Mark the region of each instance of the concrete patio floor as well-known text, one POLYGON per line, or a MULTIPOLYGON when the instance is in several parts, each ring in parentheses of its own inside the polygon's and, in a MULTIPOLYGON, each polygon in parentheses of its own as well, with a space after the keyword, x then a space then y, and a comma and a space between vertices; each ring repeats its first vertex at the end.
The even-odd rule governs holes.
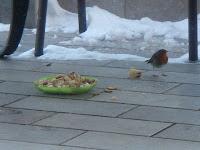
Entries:
MULTIPOLYGON (((164 67, 163 70, 167 76, 153 77, 152 67, 143 62, 127 61, 100 61, 90 60, 68 61, 41 61, 36 59, 24 60, 6 59, 8 60, 0 60, 0 150, 88 150, 92 149, 97 150, 199 150, 200 144, 200 64, 170 64, 164 67), (34 87, 33 82, 39 78, 47 75, 70 72, 71 71, 79 72, 82 75, 88 75, 98 78, 98 83, 94 90, 87 94, 81 95, 51 95, 43 94, 34 87), (142 78, 135 80, 128 79, 128 70, 132 67, 143 70, 142 78), (109 86, 117 87, 118 90, 108 93, 104 92, 104 89, 109 86)), ((68 47, 83 47, 91 51, 97 51, 109 53, 127 53, 146 57, 150 57, 154 51, 164 47, 168 49, 170 57, 178 57, 187 52, 187 41, 177 41, 179 46, 171 43, 163 43, 162 37, 158 37, 144 44, 143 39, 138 39, 124 42, 120 45, 118 41, 101 41, 96 43, 78 42, 73 42, 73 35, 56 32, 51 32, 46 34, 45 45, 53 44, 68 47), (68 43, 59 43, 63 41, 68 41, 68 43)), ((35 35, 29 30, 25 30, 21 44, 15 54, 17 55, 34 47, 34 41, 35 35)), ((1 47, 4 45, 8 32, 0 32, 0 43, 1 47)))
POLYGON ((199 150, 200 142, 200 65, 196 64, 170 64, 163 68, 167 77, 152 77, 153 72, 151 67, 143 62, 125 61, 97 61, 93 60, 49 62, 14 60, 0 60, 0 150, 87 150, 91 149, 100 150, 199 150), (99 81, 96 88, 88 94, 67 96, 63 95, 50 95, 44 94, 34 88, 33 81, 43 76, 51 74, 64 73, 70 71, 77 71, 83 75, 88 75, 97 77, 99 81), (133 66, 144 71, 141 79, 133 80, 128 79, 128 69, 133 66), (109 86, 113 86, 119 89, 111 93, 105 93, 104 89, 109 86))

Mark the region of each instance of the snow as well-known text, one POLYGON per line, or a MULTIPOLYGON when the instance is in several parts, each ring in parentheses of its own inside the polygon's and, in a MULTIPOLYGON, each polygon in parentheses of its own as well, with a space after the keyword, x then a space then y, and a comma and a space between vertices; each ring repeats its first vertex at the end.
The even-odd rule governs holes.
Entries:
POLYGON ((47 24, 46 28, 46 32, 51 31, 61 31, 65 33, 76 33, 78 30, 78 15, 74 13, 72 13, 61 8, 57 0, 49 0, 48 3, 47 15, 47 19, 46 24, 47 24))
MULTIPOLYGON (((168 61, 171 63, 188 63, 189 54, 187 53, 178 58, 172 58, 168 61)), ((198 47, 198 56, 200 59, 200 44, 198 47)))
POLYGON ((90 39, 107 40, 111 40, 132 39, 142 37, 144 37, 144 40, 149 40, 154 36, 164 36, 166 40, 167 39, 171 39, 178 38, 187 39, 188 35, 187 33, 188 29, 187 24, 187 19, 177 22, 172 22, 168 21, 164 22, 154 21, 149 18, 143 18, 140 20, 130 20, 122 18, 119 17, 111 13, 96 6, 95 6, 90 8, 90 7, 87 8, 88 20, 88 28, 86 32, 82 34, 81 35, 82 38, 90 39))
POLYGON ((11 25, 7 24, 0 23, 0 32, 9 31, 10 27, 10 26, 11 25))
MULTIPOLYGON (((146 40, 150 40, 154 36, 164 36, 166 41, 174 40, 175 38, 188 39, 188 20, 186 19, 181 21, 175 22, 168 21, 162 22, 152 20, 146 17, 139 20, 131 20, 118 17, 118 16, 96 6, 92 7, 87 7, 87 31, 79 36, 84 40, 90 40, 88 39, 97 40, 113 40, 132 39, 142 37, 146 40)), ((47 16, 47 27, 46 31, 62 31, 65 33, 76 33, 78 30, 78 15, 65 10, 60 7, 57 1, 53 0, 49 0, 47 16)), ((200 20, 200 15, 197 19, 200 20)), ((199 26, 200 29, 200 23, 199 26)))
MULTIPOLYGON (((150 58, 147 58, 129 54, 117 54, 103 53, 96 51, 89 51, 84 48, 68 48, 60 46, 54 45, 48 45, 44 50, 44 55, 41 56, 36 58, 36 59, 43 60, 84 60, 82 59, 89 60, 97 60, 101 61, 106 60, 120 60, 139 61, 144 61, 150 58)), ((31 49, 17 56, 13 56, 15 55, 11 56, 16 59, 34 59, 34 48, 31 49)), ((188 54, 185 54, 179 58, 171 58, 169 59, 169 63, 188 63, 188 54)), ((199 52, 199 58, 200 56, 200 51, 199 52)), ((200 49, 200 45, 199 48, 200 49)))
MULTIPOLYGON (((145 59, 146 58, 138 56, 126 54, 115 54, 103 53, 96 51, 88 51, 84 48, 68 48, 60 46, 52 45, 48 45, 44 50, 44 55, 43 55, 37 58, 39 59, 46 60, 50 59, 57 60, 77 60, 86 59, 105 60, 131 60, 144 61, 145 59)), ((32 49, 30 50, 25 52, 17 56, 13 56, 14 58, 19 59, 27 59, 34 58, 34 49, 32 49)))

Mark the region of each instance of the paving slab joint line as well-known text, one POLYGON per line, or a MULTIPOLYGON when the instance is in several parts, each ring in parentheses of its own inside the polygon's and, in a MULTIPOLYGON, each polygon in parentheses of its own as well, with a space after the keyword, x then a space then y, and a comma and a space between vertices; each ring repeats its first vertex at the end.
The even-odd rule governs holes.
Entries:
POLYGON ((34 142, 23 140, 19 140, 5 139, 0 139, 2 141, 16 142, 21 143, 21 142, 25 143, 34 144, 38 144, 52 146, 59 146, 56 144, 46 143, 34 142))
POLYGON ((44 65, 48 67, 52 66, 53 63, 47 63, 49 64, 44 65))
MULTIPOLYGON (((45 117, 38 120, 34 121, 27 125, 33 125, 38 122, 48 118, 50 118, 58 114, 59 113, 52 112, 52 114, 48 115, 45 117)), ((45 112, 44 110, 43 112, 45 112)), ((46 110, 46 112, 47 112, 47 111, 46 110)))
POLYGON ((117 62, 115 60, 111 61, 101 66, 103 67, 114 68, 107 65, 110 65, 112 63, 117 62))
POLYGON ((135 105, 135 107, 131 108, 128 110, 117 115, 116 118, 118 118, 123 115, 135 109, 140 107, 140 105, 135 105))
POLYGON ((71 138, 60 143, 59 145, 61 146, 65 145, 63 144, 66 143, 76 138, 77 138, 82 135, 88 132, 89 131, 83 131, 83 133, 78 134, 78 135, 71 138))
POLYGON ((12 104, 16 102, 18 102, 27 98, 31 96, 23 95, 23 97, 19 98, 14 101, 11 102, 7 104, 2 105, 1 107, 5 107, 6 109, 6 106, 12 104))
MULTIPOLYGON (((43 113, 44 111, 47 112, 57 113, 54 115, 59 114, 71 114, 85 116, 85 115, 88 116, 102 117, 106 118, 104 117, 109 118, 114 118, 123 119, 132 120, 147 121, 153 122, 166 123, 171 124, 174 122, 159 121, 151 120, 141 119, 137 119, 133 118, 135 119, 132 118, 120 116, 119 117, 107 116, 98 115, 90 114, 83 114, 77 113, 65 112, 49 111, 39 109, 39 110, 38 109, 22 108, 9 107, 5 107, 5 108, 9 108, 20 109, 27 110, 42 111, 43 113)), ((200 125, 196 124, 182 123, 180 124, 191 125, 200 126, 200 125)), ((42 126, 50 127, 54 127, 55 126, 43 125, 42 126)), ((35 126, 40 126, 42 125, 32 124, 35 126)), ((58 127, 61 128, 66 128, 64 127, 58 127)), ((73 128, 68 128, 71 129, 75 129, 73 128)), ((80 130, 84 130, 82 129, 77 129, 80 130)), ((141 106, 143 105, 138 105, 141 106)), ((132 108, 133 109, 136 107, 132 108)), ((197 111, 199 110, 194 110, 197 111)), ((152 107, 154 107, 153 105, 152 107)), ((176 109, 175 107, 174 109, 176 109)))
POLYGON ((1 79, 0 84, 5 82, 7 81, 2 80, 1 79))
POLYGON ((170 88, 169 88, 166 90, 165 90, 159 94, 167 94, 165 93, 176 88, 184 84, 182 83, 176 83, 178 84, 174 86, 170 88))
MULTIPOLYGON (((103 133, 108 133, 122 135, 136 136, 139 137, 145 137, 149 138, 151 136, 144 135, 130 134, 126 134, 115 132, 110 132, 90 130, 86 131, 88 130, 77 129, 69 128, 63 128, 61 129, 65 129, 80 130, 84 132, 85 133, 82 133, 76 137, 75 137, 72 139, 70 141, 88 132, 92 132, 103 133)), ((184 141, 197 142, 199 143, 200 141, 185 140, 181 139, 166 138, 162 137, 152 137, 150 138, 161 139, 169 139, 179 141, 184 141)), ((23 142, 30 143, 34 143, 36 142, 27 141, 23 141, 22 139, 22 141, 7 139, 0 139, 1 140, 10 141, 23 142)), ((61 127, 47 126, 34 125, 34 126, 39 127, 50 127, 55 128, 59 128, 61 127)), ((37 142, 37 144, 41 144, 46 145, 46 143, 42 143, 38 142, 40 143, 37 142)), ((59 146, 57 145, 59 144, 50 144, 50 143, 47 145, 54 145, 59 146)), ((83 147, 86 148, 93 149, 97 150, 95 148, 83 147)), ((64 145, 59 145, 60 146, 69 146, 66 144, 64 145)), ((6 123, 9 124, 14 124, 12 123, 6 123)), ((25 124, 19 124, 22 125, 27 125, 25 124)), ((100 150, 104 150, 104 149, 97 149, 100 150)), ((68 139, 67 142, 69 142, 68 139)), ((106 148, 105 150, 108 150, 106 148)), ((64 144, 64 142, 62 143, 64 144)))
MULTIPOLYGON (((87 129, 87 130, 80 128, 65 127, 59 127, 48 125, 36 125, 38 124, 32 126, 37 127, 47 127, 61 129, 65 129, 76 130, 84 132, 93 132, 100 133, 104 133, 108 134, 106 133, 115 134, 123 135, 128 136, 126 135, 131 136, 146 137, 150 137, 150 135, 139 134, 129 133, 118 132, 112 131, 95 130, 87 129)), ((152 137, 155 138, 159 138, 157 137, 152 137)), ((153 121, 148 121, 151 122, 153 121)))
MULTIPOLYGON (((195 98, 199 98, 200 96, 190 95, 181 94, 177 93, 178 94, 174 93, 154 93, 157 94, 162 94, 166 96, 167 95, 180 96, 191 97, 195 98)), ((149 92, 144 92, 147 93, 151 93, 149 92)), ((131 91, 130 90, 130 92, 131 92, 131 91)))
POLYGON ((67 145, 63 145, 65 146, 73 148, 79 148, 83 149, 96 150, 111 150, 109 149, 101 149, 97 148, 99 149, 95 148, 85 147, 77 146, 67 145))
MULTIPOLYGON (((112 116, 108 115, 104 114, 106 115, 102 115, 87 113, 81 113, 69 112, 71 111, 67 112, 65 111, 61 111, 55 110, 57 111, 53 110, 49 110, 39 109, 33 108, 35 109, 31 108, 17 107, 9 106, 7 106, 3 108, 7 108, 18 109, 29 110, 38 111, 45 112, 49 112, 63 114, 68 114, 83 115, 92 116, 103 117, 112 118, 116 118, 116 116, 112 116)), ((138 105, 130 104, 132 106, 136 106, 138 105)))
MULTIPOLYGON (((100 115, 88 114, 82 114, 78 113, 66 112, 50 111, 38 109, 23 108, 9 107, 3 107, 6 108, 20 109, 27 110, 32 110, 36 111, 49 112, 55 113, 55 115, 58 114, 72 114, 86 116, 84 115, 91 116, 103 117, 110 118, 118 118, 123 119, 134 120, 147 121, 156 122, 165 123, 169 123, 171 124, 175 122, 163 121, 159 121, 143 119, 137 119, 133 118, 125 117, 122 116, 121 118, 121 114, 116 117, 112 116, 104 116, 100 115)), ((131 104, 129 105, 133 105, 136 107, 132 108, 130 108, 134 110, 135 109, 142 106, 156 107, 167 108, 174 109, 187 110, 191 110, 191 109, 174 108, 168 107, 155 106, 143 105, 137 105, 131 104)), ((182 123, 181 124, 187 125, 191 125, 200 126, 200 124, 183 123, 182 123)), ((194 110, 192 109, 192 111, 197 111, 199 110, 194 110)), ((39 126, 37 125, 33 124, 36 126, 39 126)), ((127 110, 130 111, 132 110, 127 110)), ((126 113, 125 111, 124 113, 126 113)), ((81 128, 80 130, 82 130, 81 128)))
POLYGON ((172 123, 172 124, 161 130, 151 135, 150 137, 153 137, 166 130, 176 125, 176 123, 172 123))
POLYGON ((195 143, 193 142, 197 143, 200 143, 200 141, 193 140, 185 139, 175 138, 171 137, 167 138, 169 137, 161 137, 157 136, 159 137, 151 137, 153 138, 160 139, 169 140, 180 141, 191 142, 195 143))

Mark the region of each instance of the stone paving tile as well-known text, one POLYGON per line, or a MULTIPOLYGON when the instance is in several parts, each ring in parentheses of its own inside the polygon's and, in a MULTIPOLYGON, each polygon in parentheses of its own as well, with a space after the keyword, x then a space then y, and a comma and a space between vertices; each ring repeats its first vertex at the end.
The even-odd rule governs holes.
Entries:
POLYGON ((161 139, 146 137, 137 136, 125 135, 109 133, 92 132, 88 132, 66 143, 68 145, 86 147, 99 148, 113 150, 163 150, 199 150, 200 144, 196 142, 182 141, 166 139, 161 139))
POLYGON ((34 87, 33 83, 17 82, 2 82, 4 83, 0 83, 0 92, 3 93, 21 94, 24 95, 33 95, 31 94, 37 95, 42 94, 34 87))
MULTIPOLYGON (((35 70, 43 66, 45 66, 49 63, 34 61, 18 61, 11 59, 9 60, 0 60, 0 69, 5 69, 20 70, 35 70)), ((3 72, 2 70, 1 73, 3 72)))
POLYGON ((150 81, 136 80, 124 79, 108 78, 98 77, 99 83, 98 81, 97 87, 102 88, 104 88, 108 86, 112 86, 117 87, 121 90, 137 91, 140 92, 146 92, 161 93, 169 89, 178 85, 180 85, 175 83, 160 82, 150 81))
POLYGON ((127 119, 111 118, 105 117, 89 116, 85 115, 65 114, 58 114, 54 116, 53 117, 42 120, 36 123, 38 125, 50 126, 59 127, 69 128, 87 130, 98 131, 119 133, 128 134, 145 135, 150 136, 167 127, 172 124, 166 123, 162 123, 146 121, 131 120, 127 119))
MULTIPOLYGON (((110 63, 111 62, 113 61, 107 60, 100 61, 96 60, 67 60, 63 61, 55 60, 50 60, 51 62, 62 65, 63 64, 65 64, 66 67, 66 65, 70 65, 85 66, 95 66, 99 67, 104 66, 110 63)), ((55 65, 54 63, 53 65, 55 65)))
POLYGON ((39 79, 39 78, 49 75, 49 73, 34 72, 30 71, 26 71, 10 70, 5 70, 1 72, 0 76, 0 80, 9 81, 15 81, 28 82, 32 82, 39 79))
POLYGON ((190 73, 199 74, 200 72, 200 64, 169 64, 171 65, 167 65, 164 67, 163 68, 164 71, 176 72, 183 73, 190 73))
POLYGON ((2 106, 10 103, 15 101, 19 99, 25 98, 25 96, 10 94, 8 94, 0 93, 0 106, 2 106))
POLYGON ((200 74, 184 73, 167 72, 163 72, 168 76, 162 76, 158 74, 161 74, 161 72, 153 71, 155 72, 151 71, 150 71, 143 73, 143 74, 141 78, 141 79, 146 80, 159 81, 166 82, 170 82, 185 83, 200 84, 200 74), (158 77, 154 77, 153 75, 155 74, 159 75, 158 77))
POLYGON ((135 107, 137 106, 132 105, 121 104, 105 103, 101 102, 83 101, 78 100, 62 99, 55 98, 39 97, 29 97, 27 98, 7 106, 17 108, 23 108, 40 110, 53 111, 60 112, 64 112, 82 114, 87 114, 105 116, 110 116, 114 117, 135 107))
MULTIPOLYGON (((123 78, 128 78, 128 69, 114 68, 103 67, 85 66, 75 65, 69 64, 71 65, 61 64, 56 63, 54 64, 53 64, 49 67, 45 66, 38 70, 44 72, 61 73, 72 72, 70 71, 78 72, 83 75, 98 76, 108 77, 123 78)), ((170 82, 189 83, 200 84, 200 80, 198 83, 198 79, 200 78, 200 75, 189 73, 182 73, 168 72, 164 73, 168 76, 162 77, 164 76, 154 77, 153 76, 154 74, 158 74, 161 72, 155 71, 150 71, 146 72, 143 72, 142 78, 140 79, 146 80, 159 81, 166 82, 170 82)))
POLYGON ((110 63, 105 66, 110 67, 124 68, 128 69, 133 67, 134 68, 145 70, 152 70, 153 68, 149 65, 144 62, 138 61, 114 61, 110 63))
POLYGON ((173 126, 156 135, 155 137, 169 138, 172 139, 189 140, 192 141, 200 141, 200 133, 199 135, 200 130, 200 126, 186 125, 181 124, 177 124, 173 126))
POLYGON ((63 142, 79 135, 83 133, 84 132, 80 130, 64 129, 55 128, 45 127, 34 126, 22 125, 12 124, 0 123, 0 139, 9 140, 20 141, 37 143, 54 144, 59 144, 63 142))
POLYGON ((9 93, 13 94, 30 95, 38 96, 53 97, 59 98, 74 99, 87 99, 92 97, 93 95, 93 93, 97 93, 102 92, 102 89, 95 88, 91 91, 88 93, 80 95, 55 95, 45 94, 36 89, 33 83, 19 82, 3 82, 5 83, 0 83, 0 93, 9 93))
POLYGON ((98 150, 96 149, 81 148, 77 147, 61 146, 50 145, 44 144, 29 143, 25 142, 8 141, 6 140, 0 140, 0 146, 2 150, 98 150))
POLYGON ((96 76, 111 77, 124 78, 128 78, 128 70, 126 69, 114 68, 98 67, 90 66, 72 65, 60 64, 54 63, 56 64, 53 64, 49 67, 44 67, 39 70, 39 71, 46 72, 57 73, 61 73, 74 72, 78 72, 82 75, 96 76))
POLYGON ((180 85, 180 86, 168 91, 168 92, 165 93, 169 94, 181 95, 190 96, 200 96, 200 85, 188 84, 184 84, 180 85))
MULTIPOLYGON (((105 88, 109 86, 112 86, 117 87, 121 90, 139 91, 144 92, 150 92, 161 93, 173 87, 178 85, 179 84, 172 83, 156 82, 150 81, 132 80, 118 79, 106 78, 102 78, 98 77, 98 81, 99 79, 97 86, 91 93, 97 93, 102 90, 98 88, 105 88)), ((3 82, 5 83, 0 83, 0 92, 5 93, 19 94, 26 95, 46 95, 39 91, 34 87, 33 83, 17 82, 3 82)), ((91 94, 85 94, 82 96, 86 96, 83 98, 91 98, 91 94)), ((60 96, 58 97, 63 97, 65 98, 67 96, 60 96)))
MULTIPOLYGON (((162 69, 164 71, 174 72, 185 73, 183 72, 188 73, 194 73, 199 74, 200 72, 200 65, 198 64, 167 64, 169 65, 165 65, 162 69)), ((145 70, 153 70, 153 67, 151 65, 144 63, 146 62, 134 61, 114 61, 105 66, 113 67, 128 68, 136 67, 134 68, 145 70)))
POLYGON ((126 113, 119 117, 126 118, 137 119, 155 121, 167 122, 180 123, 193 124, 200 125, 200 112, 198 111, 187 110, 177 109, 166 108, 158 107, 154 107, 142 106, 126 113))
POLYGON ((179 108, 190 109, 199 110, 200 108, 200 97, 179 96, 173 95, 154 94, 152 93, 133 92, 122 91, 115 91, 111 93, 102 93, 99 95, 93 97, 89 100, 96 101, 108 102, 119 103, 133 104, 140 105, 159 106, 166 107, 179 108))
POLYGON ((49 112, 40 111, 28 110, 17 109, 9 108, 4 108, 0 107, 0 122, 9 123, 25 124, 29 124, 42 119, 52 115, 55 113, 49 112))

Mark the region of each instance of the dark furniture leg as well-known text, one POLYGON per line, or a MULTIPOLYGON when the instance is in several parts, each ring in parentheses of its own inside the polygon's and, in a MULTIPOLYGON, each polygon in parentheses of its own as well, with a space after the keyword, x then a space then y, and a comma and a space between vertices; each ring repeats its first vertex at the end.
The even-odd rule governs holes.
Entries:
POLYGON ((45 36, 45 30, 46 20, 47 8, 48 0, 39 0, 38 12, 37 25, 36 41, 35 44, 35 56, 37 57, 43 55, 44 42, 45 36))
POLYGON ((189 20, 188 18, 189 22, 189 61, 194 62, 196 62, 198 59, 198 28, 197 11, 197 0, 189 0, 189 20))
POLYGON ((87 30, 86 15, 86 4, 85 0, 78 0, 78 11, 79 25, 79 33, 82 33, 86 31, 87 30))
POLYGON ((29 4, 29 0, 12 0, 12 19, 11 21, 9 34, 5 48, 0 51, 0 56, 3 57, 5 56, 3 55, 9 55, 16 51, 17 48, 20 42, 23 32, 24 27, 27 14, 29 4))

